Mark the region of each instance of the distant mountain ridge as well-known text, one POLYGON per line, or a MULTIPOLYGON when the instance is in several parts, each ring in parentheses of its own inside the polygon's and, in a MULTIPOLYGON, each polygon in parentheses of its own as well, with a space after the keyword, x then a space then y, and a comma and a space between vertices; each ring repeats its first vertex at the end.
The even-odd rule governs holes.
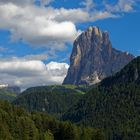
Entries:
POLYGON ((10 102, 11 102, 16 99, 17 94, 16 93, 9 90, 5 88, 1 88, 3 89, 0 89, 0 100, 6 100, 10 102))
POLYGON ((119 71, 120 70, 134 58, 134 56, 126 52, 122 52, 113 48, 111 42, 109 38, 109 33, 105 31, 106 32, 102 32, 98 27, 90 27, 84 32, 74 41, 72 53, 70 59, 70 67, 67 74, 66 78, 64 80, 63 84, 76 84, 74 85, 86 84, 90 85, 95 84, 99 82, 106 77, 107 77, 119 71))
POLYGON ((11 102, 16 98, 19 93, 20 95, 20 87, 16 86, 10 86, 7 84, 0 84, 0 100, 6 100, 11 102))
POLYGON ((6 89, 12 92, 16 92, 14 93, 19 94, 21 91, 20 87, 13 85, 4 84, 0 84, 0 89, 6 89))

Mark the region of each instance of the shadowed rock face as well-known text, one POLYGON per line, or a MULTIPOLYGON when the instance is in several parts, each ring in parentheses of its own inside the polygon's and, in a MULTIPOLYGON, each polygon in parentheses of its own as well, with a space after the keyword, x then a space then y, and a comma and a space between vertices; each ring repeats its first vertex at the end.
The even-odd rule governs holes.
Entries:
POLYGON ((121 69, 134 58, 134 57, 126 52, 122 52, 112 48, 112 45, 110 41, 108 32, 103 32, 97 27, 90 27, 84 32, 74 41, 72 53, 70 59, 70 67, 67 74, 66 78, 64 80, 63 84, 73 84, 77 85, 82 84, 89 84, 89 85, 98 83, 99 82, 106 77, 111 75, 117 72, 121 69))

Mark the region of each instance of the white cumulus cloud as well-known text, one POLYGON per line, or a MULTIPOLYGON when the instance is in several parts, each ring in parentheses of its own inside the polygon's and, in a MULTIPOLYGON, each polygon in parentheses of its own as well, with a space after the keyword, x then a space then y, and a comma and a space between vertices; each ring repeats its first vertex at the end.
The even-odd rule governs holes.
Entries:
MULTIPOLYGON (((94 7, 94 3, 90 0, 86 0, 85 7, 86 8, 73 8, 69 9, 63 8, 54 8, 50 6, 44 7, 46 6, 38 6, 34 4, 34 0, 27 0, 23 1, 15 0, 0 0, 0 29, 10 30, 11 34, 11 39, 14 41, 22 40, 23 41, 33 45, 36 46, 50 47, 56 49, 62 49, 62 47, 54 45, 52 44, 64 44, 67 42, 73 42, 73 40, 82 32, 78 30, 77 31, 76 25, 77 23, 86 22, 90 22, 95 21, 101 19, 109 18, 113 17, 114 19, 115 15, 108 11, 104 10, 95 10, 89 13, 90 9, 94 7)), ((42 5, 48 4, 53 1, 51 0, 41 0, 42 5)))
POLYGON ((19 40, 20 39, 24 41, 35 45, 44 46, 50 44, 52 43, 50 42, 63 42, 63 43, 72 41, 77 37, 78 33, 76 29, 76 27, 73 22, 69 21, 57 21, 51 17, 52 10, 44 8, 45 7, 41 8, 33 5, 28 5, 23 7, 16 5, 12 3, 1 4, 0 7, 0 28, 2 29, 6 29, 11 31, 12 35, 11 37, 13 41, 19 40))
POLYGON ((25 89, 29 87, 42 85, 57 84, 61 84, 63 81, 65 76, 66 76, 69 65, 65 63, 49 62, 51 63, 45 64, 41 61, 37 60, 28 60, 18 59, 19 58, 11 60, 0 61, 0 84, 4 84, 15 85, 19 86, 23 89, 25 89))

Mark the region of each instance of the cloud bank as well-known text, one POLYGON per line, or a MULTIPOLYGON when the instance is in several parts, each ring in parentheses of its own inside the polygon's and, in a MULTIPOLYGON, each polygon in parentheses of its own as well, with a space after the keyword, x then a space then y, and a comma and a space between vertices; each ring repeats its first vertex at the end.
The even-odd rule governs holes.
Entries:
POLYGON ((52 43, 50 42, 68 42, 74 40, 78 34, 78 32, 73 22, 69 21, 57 21, 51 18, 53 12, 52 8, 45 9, 44 7, 42 8, 32 5, 20 6, 13 3, 7 3, 5 4, 1 4, 0 7, 0 18, 2 22, 0 22, 0 28, 9 30, 11 33, 11 39, 14 41, 18 40, 22 40, 31 44, 35 45, 44 46, 50 44, 52 43))
POLYGON ((91 22, 107 18, 114 18, 118 17, 119 13, 122 12, 128 12, 132 11, 135 5, 137 0, 136 1, 132 0, 118 0, 114 5, 107 3, 103 3, 103 1, 101 1, 102 9, 99 9, 97 4, 94 1, 90 0, 86 0, 81 3, 84 7, 75 8, 71 8, 67 9, 63 7, 59 8, 55 8, 49 5, 54 0, 36 0, 36 1, 40 2, 40 6, 35 5, 35 0, 23 0, 25 1, 19 0, 0 0, 0 29, 10 30, 11 34, 11 38, 14 42, 15 41, 21 40, 32 45, 37 46, 44 46, 48 48, 50 47, 58 50, 60 46, 51 45, 57 43, 61 44, 65 44, 67 42, 71 42, 79 35, 81 31, 80 31, 76 28, 76 24, 78 23, 87 22, 91 22))
POLYGON ((45 64, 39 60, 32 60, 18 59, 20 58, 7 61, 9 60, 4 61, 0 61, 0 83, 2 84, 6 84, 19 86, 23 89, 21 90, 34 86, 38 86, 54 84, 60 84, 62 83, 65 76, 66 76, 69 65, 65 63, 49 62, 51 63, 45 64))

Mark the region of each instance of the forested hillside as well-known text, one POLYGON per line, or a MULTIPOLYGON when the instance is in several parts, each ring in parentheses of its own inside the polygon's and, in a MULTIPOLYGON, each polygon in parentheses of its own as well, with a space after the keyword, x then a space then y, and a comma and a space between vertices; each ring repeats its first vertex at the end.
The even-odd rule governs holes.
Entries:
POLYGON ((76 105, 69 109, 69 111, 63 115, 63 119, 65 120, 69 120, 76 123, 80 125, 96 127, 102 129, 104 129, 104 131, 106 135, 106 139, 121 140, 139 140, 140 138, 140 57, 138 57, 126 66, 118 73, 111 77, 107 78, 101 82, 101 83, 98 88, 94 88, 87 94, 85 94, 83 98, 79 100, 79 101, 76 105))
POLYGON ((87 128, 81 128, 76 126, 69 122, 62 122, 58 121, 52 117, 51 118, 48 114, 44 113, 35 112, 29 113, 23 109, 13 106, 9 103, 5 101, 0 101, 0 140, 103 140, 104 138, 103 134, 99 129, 87 128))
POLYGON ((25 108, 30 111, 35 110, 46 112, 50 114, 54 115, 58 117, 62 115, 65 111, 79 100, 83 95, 88 88, 84 86, 79 86, 79 87, 71 85, 67 85, 59 86, 53 85, 55 86, 50 86, 38 87, 30 88, 25 91, 20 95, 18 96, 16 100, 13 101, 13 104, 24 107, 25 108))

